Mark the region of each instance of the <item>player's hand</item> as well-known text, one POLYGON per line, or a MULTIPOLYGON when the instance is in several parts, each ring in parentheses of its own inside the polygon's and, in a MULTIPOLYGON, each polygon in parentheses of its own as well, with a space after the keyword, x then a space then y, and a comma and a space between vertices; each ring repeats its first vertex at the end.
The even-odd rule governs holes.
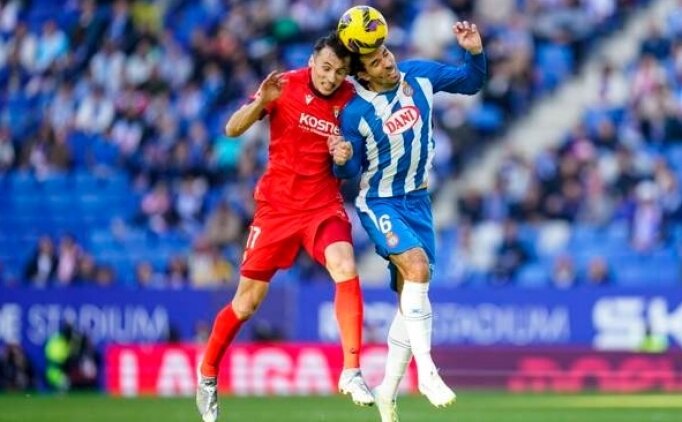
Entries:
POLYGON ((343 137, 336 135, 330 135, 327 140, 328 147, 330 155, 333 155, 335 149, 337 145, 344 141, 343 137))
POLYGON ((267 104, 277 99, 281 94, 284 82, 282 72, 272 71, 268 75, 261 83, 259 88, 256 94, 256 98, 264 104, 267 104))
POLYGON ((353 151, 351 143, 346 141, 339 137, 330 137, 329 140, 330 150, 333 160, 335 164, 341 166, 346 164, 352 157, 353 151))
POLYGON ((468 22, 467 20, 462 22, 456 22, 452 29, 455 36, 460 46, 472 54, 477 54, 481 53, 483 49, 481 36, 476 25, 468 22))

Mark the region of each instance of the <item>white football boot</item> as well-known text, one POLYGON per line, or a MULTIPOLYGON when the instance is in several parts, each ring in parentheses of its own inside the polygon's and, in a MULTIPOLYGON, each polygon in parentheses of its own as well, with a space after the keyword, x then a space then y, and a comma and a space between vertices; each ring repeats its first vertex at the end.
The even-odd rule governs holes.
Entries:
POLYGON ((380 414, 381 422, 399 422, 396 400, 392 398, 385 396, 381 394, 378 388, 374 388, 372 392, 375 402, 375 404, 380 414))
POLYGON ((338 384, 339 392, 346 395, 350 395, 352 400, 356 405, 363 406, 372 406, 374 403, 374 399, 361 374, 360 370, 356 369, 346 369, 342 371, 338 384))
POLYGON ((216 422, 218 418, 218 406, 217 383, 216 378, 211 378, 201 377, 197 385, 196 398, 196 405, 203 422, 216 422))
POLYGON ((418 389, 431 403, 434 407, 445 407, 454 403, 456 399, 456 395, 444 382, 436 370, 432 371, 424 377, 419 376, 419 380, 418 389))

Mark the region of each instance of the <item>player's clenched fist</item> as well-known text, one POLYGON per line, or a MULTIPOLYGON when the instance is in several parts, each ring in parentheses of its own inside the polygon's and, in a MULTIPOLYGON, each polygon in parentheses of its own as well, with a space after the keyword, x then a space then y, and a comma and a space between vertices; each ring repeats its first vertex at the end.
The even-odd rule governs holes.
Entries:
POLYGON ((336 136, 330 136, 328 139, 328 143, 329 151, 332 156, 333 160, 336 165, 344 165, 352 156, 352 146, 350 142, 345 141, 342 137, 336 136))

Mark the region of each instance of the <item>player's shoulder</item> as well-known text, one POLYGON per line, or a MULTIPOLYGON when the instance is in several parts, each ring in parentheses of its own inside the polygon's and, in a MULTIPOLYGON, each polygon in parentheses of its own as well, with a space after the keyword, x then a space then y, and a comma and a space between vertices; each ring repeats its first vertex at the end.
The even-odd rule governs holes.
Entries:
POLYGON ((438 62, 433 60, 419 59, 412 59, 399 62, 398 67, 400 71, 404 73, 408 76, 421 77, 425 76, 429 76, 435 71, 443 65, 438 62))
POLYGON ((354 95, 348 102, 343 109, 341 113, 341 122, 345 125, 357 126, 362 118, 371 111, 372 107, 370 103, 358 95, 354 95))
POLYGON ((307 68, 296 69, 287 71, 282 74, 282 78, 286 90, 299 90, 303 88, 308 86, 309 73, 307 68))

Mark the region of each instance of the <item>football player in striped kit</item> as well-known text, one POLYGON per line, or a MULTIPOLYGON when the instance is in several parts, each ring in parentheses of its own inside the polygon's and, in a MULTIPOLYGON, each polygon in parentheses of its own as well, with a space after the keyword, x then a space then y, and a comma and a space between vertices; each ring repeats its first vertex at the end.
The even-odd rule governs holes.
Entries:
POLYGON ((356 206, 363 226, 375 244, 377 252, 389 262, 392 289, 398 293, 399 308, 389 330, 386 370, 382 383, 373 391, 383 422, 398 421, 396 398, 399 383, 412 356, 416 360, 419 389, 435 407, 443 407, 455 402, 455 394, 442 380, 431 357, 432 314, 428 291, 435 254, 435 239, 427 177, 432 164, 434 151, 433 128, 433 98, 436 91, 472 95, 482 88, 486 73, 486 64, 481 37, 475 24, 464 21, 455 23, 452 30, 459 45, 466 51, 463 65, 456 67, 433 61, 411 60, 396 63, 395 57, 385 45, 369 54, 351 56, 351 71, 356 87, 356 95, 341 113, 341 137, 330 140, 330 151, 335 163, 334 170, 336 177, 349 178, 361 173, 360 192, 356 200, 356 206))

